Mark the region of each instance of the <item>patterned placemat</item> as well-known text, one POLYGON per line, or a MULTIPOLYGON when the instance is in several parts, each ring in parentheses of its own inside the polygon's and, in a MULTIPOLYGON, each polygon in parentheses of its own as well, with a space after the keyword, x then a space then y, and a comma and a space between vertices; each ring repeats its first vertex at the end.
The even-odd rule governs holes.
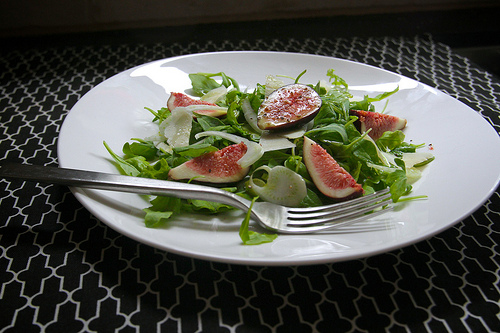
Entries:
MULTIPOLYGON (((2 332, 136 332, 213 332, 483 332, 500 331, 499 282, 500 200, 498 191, 474 214, 450 229, 430 239, 402 249, 360 260, 321 265, 294 267, 265 267, 222 264, 187 258, 157 250, 122 236, 99 221, 80 205, 66 187, 0 180, 0 328, 2 332)), ((96 84, 125 69, 153 60, 190 53, 232 50, 271 50, 328 55, 369 64, 405 75, 437 88, 467 104, 482 115, 498 132, 500 128, 499 109, 500 81, 428 36, 412 38, 325 38, 237 40, 195 42, 4 49, 0 55, 0 163, 11 162, 57 165, 56 146, 59 129, 66 114, 77 101, 96 84)))

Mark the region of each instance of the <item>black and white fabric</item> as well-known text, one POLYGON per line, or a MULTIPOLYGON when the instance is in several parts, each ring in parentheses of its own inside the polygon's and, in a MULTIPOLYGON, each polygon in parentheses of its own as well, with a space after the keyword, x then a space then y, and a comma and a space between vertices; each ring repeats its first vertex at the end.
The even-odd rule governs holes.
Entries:
MULTIPOLYGON (((500 200, 498 191, 472 215, 450 229, 428 240, 398 250, 364 259, 330 264, 295 267, 268 267, 233 265, 203 261, 167 253, 136 242, 112 230, 85 210, 66 187, 0 179, 0 332, 371 332, 500 332, 500 246, 500 200)), ((272 50, 326 55, 369 64, 413 78, 443 91, 479 112, 498 132, 500 128, 500 79, 486 72, 429 36, 410 38, 325 38, 237 40, 139 44, 35 47, 3 49, 0 54, 0 163, 11 162, 57 165, 56 145, 60 128, 65 116, 78 99, 100 82, 121 71, 153 60, 190 53, 231 50, 272 50)))

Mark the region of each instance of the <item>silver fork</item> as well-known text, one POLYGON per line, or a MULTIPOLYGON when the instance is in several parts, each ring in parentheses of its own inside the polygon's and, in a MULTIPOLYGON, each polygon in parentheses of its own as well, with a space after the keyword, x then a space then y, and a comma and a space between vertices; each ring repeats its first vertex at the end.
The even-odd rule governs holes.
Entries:
MULTIPOLYGON (((195 199, 204 200, 226 204, 247 212, 251 205, 250 201, 230 192, 213 187, 162 180, 135 177, 81 170, 23 164, 8 164, 0 168, 0 177, 58 184, 67 186, 126 192, 150 195, 165 195, 188 199, 195 199)), ((392 209, 388 189, 348 201, 325 206, 306 208, 290 208, 266 202, 255 202, 251 210, 251 218, 265 228, 274 232, 291 234, 302 233, 311 233, 338 228, 377 216, 392 209)))

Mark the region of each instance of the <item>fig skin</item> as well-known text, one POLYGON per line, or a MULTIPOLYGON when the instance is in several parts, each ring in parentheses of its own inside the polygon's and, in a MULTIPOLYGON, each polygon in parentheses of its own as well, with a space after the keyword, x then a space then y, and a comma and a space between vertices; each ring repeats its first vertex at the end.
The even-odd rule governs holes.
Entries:
POLYGON ((337 201, 342 201, 351 199, 363 195, 364 191, 361 185, 357 183, 351 175, 335 161, 335 160, 326 150, 309 138, 304 137, 303 154, 304 163, 314 183, 321 193, 337 201))
POLYGON ((314 118, 321 108, 322 102, 321 98, 314 89, 306 85, 300 84, 291 84, 279 88, 272 92, 263 102, 258 110, 257 123, 258 127, 263 130, 275 130, 288 128, 303 123, 305 123, 314 118))
POLYGON ((236 182, 244 178, 249 171, 249 167, 243 168, 237 163, 242 156, 247 152, 247 146, 243 143, 239 143, 224 148, 220 150, 202 155, 192 159, 174 168, 169 171, 169 178, 174 180, 193 179, 200 182, 217 183, 225 183, 236 182))
MULTIPOLYGON (((177 107, 185 107, 193 105, 197 105, 218 106, 214 103, 205 101, 192 98, 184 93, 172 92, 171 93, 167 101, 167 106, 170 111, 174 110, 177 107)), ((196 113, 214 117, 218 117, 222 116, 226 114, 226 112, 222 112, 217 110, 206 109, 208 110, 197 110, 196 113)))
POLYGON ((407 123, 406 119, 390 115, 375 112, 359 110, 350 110, 350 114, 358 117, 358 119, 355 123, 359 130, 363 133, 370 129, 372 130, 367 134, 374 140, 376 140, 382 136, 384 132, 388 131, 392 131, 401 130, 405 128, 407 123))

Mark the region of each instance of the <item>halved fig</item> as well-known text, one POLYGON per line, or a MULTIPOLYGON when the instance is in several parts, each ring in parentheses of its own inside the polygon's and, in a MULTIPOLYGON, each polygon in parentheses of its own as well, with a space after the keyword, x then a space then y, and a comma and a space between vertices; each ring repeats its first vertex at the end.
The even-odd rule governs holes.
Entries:
POLYGON ((206 115, 214 117, 219 117, 225 115, 228 109, 220 107, 214 103, 196 99, 192 98, 184 93, 172 92, 169 97, 167 101, 167 108, 171 111, 177 107, 200 106, 192 109, 192 111, 199 114, 206 115))
POLYGON ((279 88, 272 92, 264 101, 259 108, 257 118, 257 124, 260 129, 267 130, 281 129, 293 126, 297 124, 304 123, 312 119, 318 112, 322 104, 321 96, 312 88, 306 85, 300 84, 291 84, 279 88))
POLYGON ((237 162, 247 151, 247 146, 243 143, 239 143, 224 148, 220 150, 202 155, 192 159, 174 168, 169 171, 169 178, 176 180, 186 179, 190 179, 194 178, 196 181, 214 183, 222 183, 235 182, 244 178, 248 172, 249 167, 244 168, 237 162))
POLYGON ((363 195, 364 191, 361 185, 357 183, 351 175, 335 161, 335 160, 326 150, 309 138, 304 137, 303 154, 304 163, 315 185, 324 195, 337 200, 345 200, 357 197, 363 195))
POLYGON ((370 129, 372 130, 368 134, 372 139, 376 140, 381 137, 384 132, 389 131, 393 131, 400 130, 404 129, 407 123, 406 119, 400 118, 395 116, 374 112, 359 110, 350 110, 350 114, 358 117, 356 124, 359 130, 363 133, 370 129))

